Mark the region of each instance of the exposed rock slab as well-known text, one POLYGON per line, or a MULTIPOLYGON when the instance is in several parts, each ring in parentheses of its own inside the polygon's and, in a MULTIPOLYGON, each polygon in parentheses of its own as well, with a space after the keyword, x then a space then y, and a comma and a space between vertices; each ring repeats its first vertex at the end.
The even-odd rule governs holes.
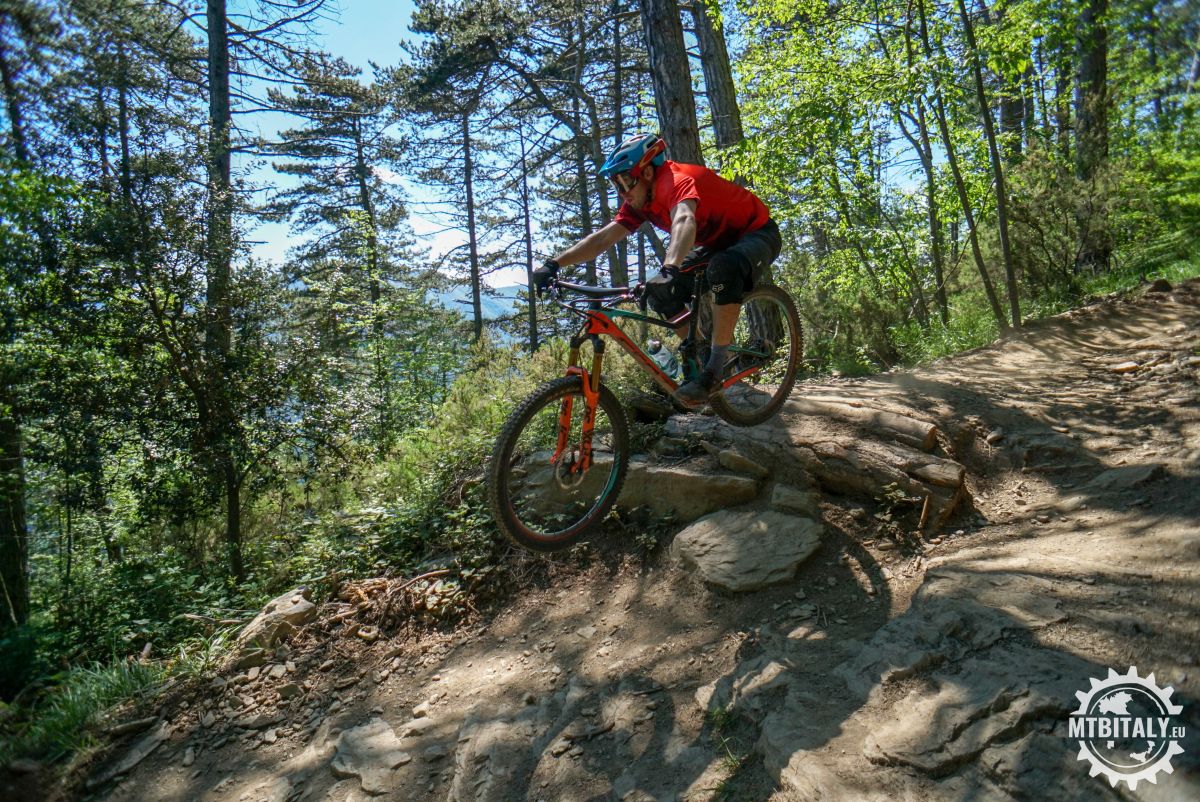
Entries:
POLYGON ((956 677, 940 680, 935 693, 923 688, 914 690, 895 705, 897 715, 869 736, 864 745, 864 754, 871 762, 908 765, 933 776, 941 776, 974 759, 994 742, 1020 732, 1039 719, 1050 721, 1066 715, 1074 706, 1070 688, 1058 688, 1052 670, 1047 679, 1048 662, 1037 653, 1030 653, 1015 669, 1011 661, 967 660, 956 677), (1058 696, 1046 692, 1047 686, 1066 695, 1058 696))
POLYGON ((88 782, 89 788, 94 788, 104 784, 119 776, 129 772, 154 751, 167 739, 170 733, 170 725, 163 720, 154 730, 137 741, 125 755, 122 759, 88 782))
POLYGON ((411 756, 401 748, 399 739, 391 727, 380 718, 375 718, 365 724, 343 732, 337 741, 337 751, 331 764, 331 769, 336 776, 344 778, 358 777, 363 791, 375 795, 387 793, 391 788, 392 770, 411 761, 411 756))
POLYGON ((1124 466, 1107 470, 1095 477, 1088 483, 1087 488, 1093 491, 1116 491, 1134 488, 1164 476, 1164 469, 1162 465, 1146 465, 1124 466))
POLYGON ((767 654, 741 664, 732 674, 721 677, 697 689, 695 696, 697 704, 709 713, 719 710, 738 713, 747 712, 754 715, 763 709, 767 696, 773 692, 784 692, 791 684, 792 676, 784 665, 767 654))
POLYGON ((747 475, 759 479, 766 478, 770 473, 766 467, 731 449, 720 450, 717 456, 720 465, 733 472, 747 475))
POLYGON ((448 798, 452 802, 502 802, 511 797, 515 773, 529 757, 531 740, 535 730, 533 722, 534 714, 531 710, 515 715, 506 707, 492 713, 486 705, 478 705, 466 714, 458 739, 458 745, 455 756, 455 773, 448 798))
POLYGON ((819 505, 821 497, 817 491, 801 489, 784 484, 775 484, 771 492, 770 503, 773 508, 781 511, 814 518, 819 515, 819 505))
MULTIPOLYGON (((673 515, 678 521, 688 522, 718 510, 746 503, 758 496, 759 484, 753 477, 729 473, 706 473, 679 466, 652 465, 643 459, 634 458, 629 465, 622 491, 618 499, 618 507, 627 509, 644 506, 657 516, 673 515)), ((566 495, 559 497, 548 462, 550 454, 535 456, 534 462, 543 465, 530 471, 526 481, 526 487, 536 488, 539 504, 555 505, 564 502, 566 495)), ((608 475, 607 457, 598 455, 595 468, 587 474, 578 492, 581 497, 595 497, 608 475)))
POLYGON ((715 513, 697 521, 678 534, 671 547, 672 554, 697 573, 703 580, 733 591, 750 591, 790 579, 798 566, 819 547, 823 527, 814 520, 774 511, 736 511, 728 510, 715 513))
POLYGON ((736 445, 741 452, 771 468, 772 475, 781 481, 796 483, 796 478, 813 476, 825 490, 841 494, 876 497, 888 487, 894 485, 910 496, 923 500, 921 527, 939 528, 945 522, 967 495, 964 466, 953 460, 923 452, 900 442, 848 437, 831 433, 807 434, 777 421, 751 428, 736 428, 717 419, 700 416, 675 416, 666 423, 666 431, 670 436, 685 439, 697 437, 722 446, 736 445))

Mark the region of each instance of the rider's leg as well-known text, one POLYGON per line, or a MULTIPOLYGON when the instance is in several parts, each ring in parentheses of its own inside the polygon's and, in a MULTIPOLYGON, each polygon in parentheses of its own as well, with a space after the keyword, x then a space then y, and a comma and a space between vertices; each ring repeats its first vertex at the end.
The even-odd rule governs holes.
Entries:
POLYGON ((691 407, 703 406, 709 396, 720 389, 720 378, 739 315, 742 297, 763 277, 768 274, 770 263, 778 256, 781 242, 777 226, 770 220, 765 226, 746 235, 733 246, 711 256, 707 270, 707 280, 714 297, 713 312, 712 349, 704 369, 698 377, 677 389, 673 396, 681 403, 691 407))
POLYGON ((738 317, 741 299, 752 280, 753 263, 742 254, 732 248, 712 256, 707 269, 707 282, 713 295, 711 314, 710 351, 703 369, 700 374, 677 389, 672 396, 680 403, 693 408, 702 406, 712 394, 720 389, 720 380, 738 317))
POLYGON ((719 376, 724 364, 728 348, 731 344, 741 305, 740 303, 729 303, 725 304, 713 304, 713 327, 710 356, 704 368, 719 376))

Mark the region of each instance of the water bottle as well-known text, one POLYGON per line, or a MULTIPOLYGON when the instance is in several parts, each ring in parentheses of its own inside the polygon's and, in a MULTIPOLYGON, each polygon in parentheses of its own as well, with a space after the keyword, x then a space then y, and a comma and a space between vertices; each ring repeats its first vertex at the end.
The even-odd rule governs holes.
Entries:
POLYGON ((677 378, 679 371, 679 366, 678 361, 673 353, 662 345, 661 341, 653 339, 648 342, 647 352, 662 371, 672 378, 677 378))

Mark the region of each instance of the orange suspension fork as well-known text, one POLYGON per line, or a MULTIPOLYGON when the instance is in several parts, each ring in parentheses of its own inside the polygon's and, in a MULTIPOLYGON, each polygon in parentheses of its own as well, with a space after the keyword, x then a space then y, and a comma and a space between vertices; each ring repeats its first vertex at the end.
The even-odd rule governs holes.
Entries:
MULTIPOLYGON (((589 469, 592 463, 592 442, 596 410, 598 405, 600 381, 603 357, 603 341, 596 337, 594 341, 594 355, 591 373, 579 365, 579 346, 573 344, 569 354, 569 364, 566 372, 568 376, 575 375, 580 376, 584 397, 585 407, 579 445, 580 459, 572 469, 572 473, 582 473, 589 469)), ((555 452, 550 463, 556 465, 569 445, 574 396, 568 395, 561 401, 558 425, 558 434, 555 452)))

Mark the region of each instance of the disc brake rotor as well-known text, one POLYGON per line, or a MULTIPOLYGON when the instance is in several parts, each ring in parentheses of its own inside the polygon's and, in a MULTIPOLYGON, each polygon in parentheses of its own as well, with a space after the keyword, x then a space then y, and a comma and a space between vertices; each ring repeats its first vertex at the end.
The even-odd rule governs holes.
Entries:
POLYGON ((583 482, 586 472, 577 468, 580 458, 579 448, 573 448, 569 451, 564 453, 554 467, 554 477, 557 484, 561 489, 568 490, 577 486, 583 482))

